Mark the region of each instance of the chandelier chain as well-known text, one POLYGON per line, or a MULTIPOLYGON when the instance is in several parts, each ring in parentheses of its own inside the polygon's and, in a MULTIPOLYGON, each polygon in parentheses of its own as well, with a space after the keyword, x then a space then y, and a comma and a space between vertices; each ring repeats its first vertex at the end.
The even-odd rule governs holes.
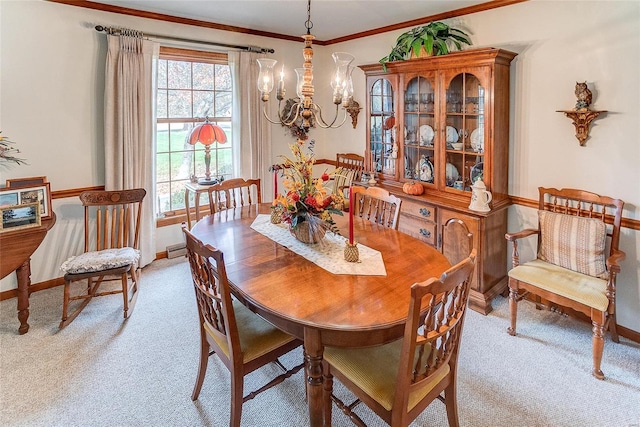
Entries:
POLYGON ((307 34, 310 34, 313 27, 313 22, 311 21, 310 14, 311 13, 310 10, 311 0, 308 0, 307 15, 307 21, 305 22, 305 26, 307 30, 307 34))

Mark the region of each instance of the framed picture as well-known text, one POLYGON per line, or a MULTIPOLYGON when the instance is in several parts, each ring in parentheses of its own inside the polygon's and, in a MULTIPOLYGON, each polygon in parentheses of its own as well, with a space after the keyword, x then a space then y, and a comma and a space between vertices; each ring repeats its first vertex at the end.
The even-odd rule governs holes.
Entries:
POLYGON ((41 219, 47 219, 51 217, 51 204, 50 183, 43 183, 35 186, 23 187, 6 187, 0 189, 0 208, 17 205, 22 205, 32 203, 37 203, 40 207, 39 215, 41 219))
POLYGON ((46 176, 40 176, 36 177, 32 177, 13 179, 6 179, 6 187, 14 188, 23 187, 28 187, 41 185, 47 182, 46 176))
POLYGON ((2 220, 0 224, 0 233, 3 232, 15 230, 32 227, 36 227, 41 225, 40 208, 40 203, 38 202, 21 204, 0 207, 0 212, 2 215, 2 220))

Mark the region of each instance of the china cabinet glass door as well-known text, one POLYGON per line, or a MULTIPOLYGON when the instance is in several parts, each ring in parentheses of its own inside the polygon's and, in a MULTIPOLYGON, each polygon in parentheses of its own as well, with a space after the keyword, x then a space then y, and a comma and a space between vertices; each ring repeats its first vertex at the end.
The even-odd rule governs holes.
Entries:
POLYGON ((433 80, 423 76, 407 77, 403 103, 404 145, 403 149, 404 161, 403 178, 415 180, 425 184, 434 184, 437 171, 437 165, 435 151, 437 144, 436 101, 433 80))
POLYGON ((446 124, 445 139, 445 187, 454 191, 471 191, 471 185, 478 179, 483 179, 483 175, 485 151, 484 147, 485 133, 485 89, 477 76, 471 73, 463 72, 453 77, 446 89, 445 96, 445 120, 446 124))
POLYGON ((395 115, 394 94, 392 83, 387 78, 379 78, 372 83, 370 91, 370 118, 369 122, 370 126, 370 168, 374 172, 395 177, 398 152, 397 139, 397 128, 395 115))

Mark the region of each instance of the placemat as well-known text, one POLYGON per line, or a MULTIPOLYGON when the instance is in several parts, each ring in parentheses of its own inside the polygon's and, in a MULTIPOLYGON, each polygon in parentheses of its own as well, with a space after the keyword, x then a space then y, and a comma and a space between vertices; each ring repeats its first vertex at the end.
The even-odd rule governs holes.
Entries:
POLYGON ((380 252, 358 243, 360 262, 347 262, 344 258, 344 250, 346 238, 328 231, 321 242, 317 244, 306 244, 299 241, 289 232, 287 223, 271 224, 270 215, 259 214, 251 225, 251 228, 308 260, 316 264, 322 268, 334 274, 386 276, 386 269, 380 252))

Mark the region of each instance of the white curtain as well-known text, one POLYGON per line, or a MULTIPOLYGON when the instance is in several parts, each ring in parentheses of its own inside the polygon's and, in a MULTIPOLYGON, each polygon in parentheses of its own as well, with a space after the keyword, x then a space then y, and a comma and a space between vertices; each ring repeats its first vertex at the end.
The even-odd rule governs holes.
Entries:
POLYGON ((108 50, 106 60, 105 81, 105 189, 110 190, 144 188, 147 192, 143 205, 140 236, 141 266, 145 266, 155 259, 155 217, 154 213, 155 187, 154 183, 155 155, 154 109, 155 101, 155 73, 154 58, 158 57, 158 44, 134 35, 130 36, 108 36, 108 50))
POLYGON ((271 164, 271 137, 270 124, 263 116, 260 95, 256 85, 259 70, 256 59, 264 55, 251 52, 233 52, 228 53, 228 60, 232 71, 233 81, 233 115, 234 119, 233 138, 235 175, 244 178, 261 178, 263 201, 269 201, 273 192, 272 184, 273 174, 267 170, 271 164))

